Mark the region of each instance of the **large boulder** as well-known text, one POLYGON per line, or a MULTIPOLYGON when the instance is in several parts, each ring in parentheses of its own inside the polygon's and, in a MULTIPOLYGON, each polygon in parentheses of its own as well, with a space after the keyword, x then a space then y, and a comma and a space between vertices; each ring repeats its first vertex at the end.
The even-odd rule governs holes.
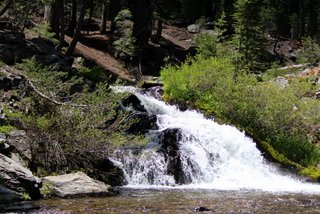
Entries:
POLYGON ((140 100, 139 100, 137 96, 132 94, 125 98, 120 101, 120 105, 123 107, 125 107, 125 110, 132 110, 142 112, 147 112, 143 105, 142 105, 140 100))
POLYGON ((56 197, 67 198, 72 197, 95 196, 112 196, 115 194, 111 190, 111 186, 107 185, 100 181, 95 180, 91 178, 82 172, 76 172, 78 173, 60 175, 58 176, 50 176, 43 178, 44 183, 44 187, 50 196, 56 197))
POLYGON ((3 182, 3 185, 8 188, 18 192, 27 192, 32 199, 37 199, 41 198, 40 189, 42 184, 40 179, 34 176, 33 175, 31 171, 26 168, 25 168, 15 161, 1 154, 0 155, 0 176, 3 182))
POLYGON ((176 183, 179 184, 187 184, 191 182, 191 178, 184 173, 183 168, 181 157, 179 150, 180 142, 182 138, 182 133, 181 129, 166 129, 159 134, 159 142, 161 146, 158 152, 163 153, 164 156, 167 162, 167 174, 172 175, 174 178, 176 183))
POLYGON ((36 209, 39 207, 29 201, 23 201, 23 199, 21 195, 7 188, 0 185, 0 211, 1 213, 14 212, 22 212, 31 210, 36 209))
POLYGON ((20 156, 22 156, 28 160, 30 160, 32 159, 31 148, 31 142, 26 133, 24 130, 14 130, 9 133, 7 142, 10 146, 14 147, 17 152, 18 152, 20 156))

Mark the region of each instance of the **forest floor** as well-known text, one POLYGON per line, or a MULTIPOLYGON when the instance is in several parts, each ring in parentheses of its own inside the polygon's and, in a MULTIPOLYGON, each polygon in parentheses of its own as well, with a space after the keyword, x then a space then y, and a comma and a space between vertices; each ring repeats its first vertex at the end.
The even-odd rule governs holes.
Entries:
MULTIPOLYGON (((75 50, 75 55, 78 55, 93 61, 105 70, 108 71, 122 79, 132 82, 136 81, 136 77, 127 65, 120 59, 116 57, 116 52, 112 44, 112 37, 108 33, 102 34, 93 26, 99 26, 100 19, 94 18, 91 24, 91 31, 85 32, 84 30, 75 50)), ((194 34, 189 33, 185 27, 179 27, 167 24, 163 24, 162 36, 159 44, 154 44, 150 43, 150 47, 155 53, 147 57, 145 64, 151 64, 155 62, 158 71, 163 64, 164 56, 169 56, 180 61, 189 53, 189 49, 193 46, 192 42, 194 34), (160 49, 167 54, 158 54, 160 49)), ((68 36, 65 37, 66 42, 71 43, 72 38, 68 36)), ((106 26, 110 26, 109 22, 106 26)), ((154 68, 149 69, 154 71, 154 68)))

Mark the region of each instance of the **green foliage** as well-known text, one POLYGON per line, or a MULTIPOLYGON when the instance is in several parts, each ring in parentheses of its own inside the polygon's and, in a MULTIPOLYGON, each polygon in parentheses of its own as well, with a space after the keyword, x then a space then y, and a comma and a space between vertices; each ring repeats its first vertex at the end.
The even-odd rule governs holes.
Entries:
POLYGON ((118 32, 117 38, 113 43, 120 56, 125 58, 134 56, 136 51, 135 43, 135 39, 132 34, 133 32, 133 22, 131 21, 132 17, 130 10, 126 9, 124 9, 119 12, 115 19, 116 25, 118 32))
POLYGON ((250 74, 238 73, 236 82, 234 78, 234 66, 231 58, 216 58, 204 59, 201 55, 200 57, 190 60, 179 67, 168 67, 162 71, 161 76, 164 82, 165 97, 179 102, 187 102, 210 113, 214 113, 217 117, 236 125, 246 130, 250 130, 259 138, 269 143, 280 153, 290 160, 298 163, 304 166, 315 165, 320 161, 320 152, 318 146, 311 143, 316 137, 317 133, 312 130, 319 126, 318 122, 320 121, 319 114, 316 117, 316 111, 320 112, 320 107, 319 100, 309 98, 315 93, 315 86, 304 80, 292 80, 288 86, 284 88, 272 82, 257 82, 256 77, 250 74))
POLYGON ((195 42, 197 53, 202 55, 206 58, 216 56, 217 50, 217 36, 214 35, 207 32, 202 32, 204 33, 200 33, 195 39, 195 42))
POLYGON ((200 25, 202 27, 206 25, 209 21, 209 19, 204 16, 201 16, 200 18, 196 20, 195 24, 200 25))
POLYGON ((51 32, 51 28, 49 23, 43 23, 41 24, 36 25, 33 29, 39 36, 41 38, 43 38, 53 42, 55 44, 59 43, 57 42, 59 41, 55 38, 56 34, 51 32))
POLYGON ((309 37, 305 37, 307 38, 303 38, 303 45, 302 49, 298 52, 298 62, 301 63, 309 63, 314 64, 320 61, 320 45, 313 39, 309 37))
POLYGON ((95 66, 92 68, 88 68, 84 66, 81 66, 78 70, 80 74, 80 75, 84 76, 84 77, 97 82, 103 81, 108 79, 108 78, 105 71, 101 68, 97 66, 95 66))

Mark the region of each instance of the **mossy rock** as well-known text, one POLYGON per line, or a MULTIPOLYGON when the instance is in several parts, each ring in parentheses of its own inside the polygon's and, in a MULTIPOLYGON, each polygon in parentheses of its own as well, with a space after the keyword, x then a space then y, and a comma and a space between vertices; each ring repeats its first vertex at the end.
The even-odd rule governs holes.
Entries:
POLYGON ((312 180, 310 181, 320 182, 320 168, 318 167, 308 167, 306 168, 305 168, 299 171, 299 174, 303 176, 309 177, 312 180))

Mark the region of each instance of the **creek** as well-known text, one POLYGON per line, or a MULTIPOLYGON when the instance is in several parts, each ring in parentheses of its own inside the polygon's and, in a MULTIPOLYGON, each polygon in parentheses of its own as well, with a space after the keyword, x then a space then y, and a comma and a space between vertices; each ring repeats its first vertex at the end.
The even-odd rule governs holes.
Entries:
POLYGON ((284 172, 265 160, 253 141, 242 132, 231 126, 218 124, 212 119, 208 119, 198 112, 189 110, 181 111, 175 106, 167 104, 147 92, 141 93, 132 88, 115 88, 120 92, 132 92, 137 96, 148 113, 157 116, 158 129, 150 131, 148 135, 150 142, 145 148, 139 151, 117 151, 112 160, 123 169, 128 185, 120 188, 121 196, 109 198, 93 198, 61 200, 48 200, 39 202, 48 208, 81 213, 193 213, 196 207, 204 206, 209 208, 215 213, 315 213, 320 212, 320 185, 305 182, 290 173, 284 172), (170 140, 164 146, 164 133, 173 129, 175 143, 170 140))

